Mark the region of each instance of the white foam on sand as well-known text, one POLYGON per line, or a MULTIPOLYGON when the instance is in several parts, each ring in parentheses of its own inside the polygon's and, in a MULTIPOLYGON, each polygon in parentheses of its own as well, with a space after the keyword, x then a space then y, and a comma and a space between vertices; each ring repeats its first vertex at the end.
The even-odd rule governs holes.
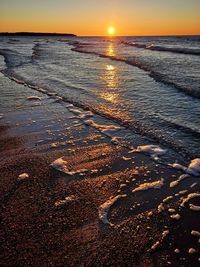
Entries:
POLYGON ((179 205, 182 207, 184 207, 185 203, 189 202, 191 199, 198 197, 200 197, 200 193, 190 193, 190 195, 189 193, 187 197, 183 199, 182 203, 179 205))
POLYGON ((113 223, 112 225, 108 220, 107 215, 108 217, 108 213, 112 205, 117 202, 118 199, 124 198, 128 195, 122 194, 124 195, 118 195, 112 198, 111 198, 105 202, 101 205, 100 204, 99 211, 99 219, 105 224, 110 224, 112 227, 113 223))
POLYGON ((114 136, 113 138, 112 136, 111 142, 116 145, 120 144, 120 140, 121 138, 114 136))
POLYGON ((0 119, 4 118, 3 117, 3 114, 1 112, 0 114, 0 119))
POLYGON ((73 175, 80 173, 78 174, 83 173, 84 173, 88 171, 87 169, 81 169, 73 171, 71 171, 68 169, 68 165, 66 161, 64 160, 62 159, 64 158, 59 158, 57 159, 52 163, 51 164, 52 167, 57 170, 66 173, 64 174, 73 175))
POLYGON ((26 98, 28 99, 26 100, 37 100, 41 101, 41 97, 37 96, 30 96, 26 98))
POLYGON ((29 174, 27 173, 23 173, 19 175, 18 178, 19 181, 24 180, 28 178, 29 178, 29 174))
POLYGON ((190 177, 189 176, 188 174, 184 174, 182 175, 176 180, 170 183, 170 186, 171 188, 177 186, 180 182, 186 178, 190 177))
POLYGON ((191 161, 187 169, 187 173, 195 176, 200 176, 200 158, 198 158, 191 160, 191 161))
POLYGON ((176 169, 181 170, 185 172, 186 172, 187 168, 182 165, 177 163, 173 163, 172 165, 169 165, 176 169))
POLYGON ((86 120, 85 123, 90 126, 95 128, 108 135, 121 129, 121 127, 120 126, 112 125, 103 125, 95 123, 94 121, 90 119, 91 120, 86 120))
POLYGON ((163 179, 149 183, 145 183, 138 186, 140 187, 138 187, 131 191, 134 193, 140 191, 151 189, 160 189, 164 184, 164 180, 163 179))
POLYGON ((137 149, 135 149, 131 151, 130 150, 130 154, 132 152, 141 152, 149 154, 153 156, 157 156, 165 154, 168 151, 165 149, 163 149, 157 145, 144 145, 142 146, 138 146, 137 149))
POLYGON ((70 107, 69 110, 70 111, 74 113, 75 115, 79 115, 83 112, 82 111, 74 107, 70 107))
POLYGON ((71 108, 75 106, 72 104, 68 104, 64 107, 69 108, 71 108))
POLYGON ((195 176, 200 176, 200 158, 196 158, 192 160, 191 161, 188 167, 186 167, 180 164, 176 163, 175 163, 169 166, 173 166, 172 167, 183 171, 187 173, 188 174, 195 176))
POLYGON ((93 117, 93 113, 91 111, 87 111, 82 113, 78 116, 82 119, 85 119, 91 117, 93 117))
POLYGON ((72 112, 79 117, 81 119, 85 119, 91 117, 93 117, 93 113, 90 111, 81 111, 81 110, 70 105, 68 106, 66 106, 70 109, 68 110, 72 112))

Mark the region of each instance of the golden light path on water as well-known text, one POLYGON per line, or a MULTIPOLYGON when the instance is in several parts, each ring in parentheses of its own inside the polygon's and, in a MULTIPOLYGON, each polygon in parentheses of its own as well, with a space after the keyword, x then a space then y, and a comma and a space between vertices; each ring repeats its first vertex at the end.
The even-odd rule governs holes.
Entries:
MULTIPOLYGON (((104 68, 103 69, 102 79, 105 85, 105 86, 104 90, 100 93, 101 98, 105 99, 107 101, 115 104, 119 102, 119 96, 120 76, 120 71, 116 65, 115 66, 111 64, 106 64, 104 68)), ((115 56, 115 51, 113 43, 109 44, 106 51, 106 55, 111 56, 115 56)))
MULTIPOLYGON (((103 87, 99 90, 98 94, 100 98, 105 100, 106 102, 111 104, 101 105, 101 108, 105 113, 111 115, 109 116, 114 116, 124 120, 125 121, 129 121, 130 119, 128 112, 123 109, 123 113, 122 110, 122 106, 124 94, 124 88, 123 81, 121 73, 122 69, 120 65, 121 64, 115 64, 110 60, 105 63, 103 63, 102 68, 102 73, 100 77, 103 83, 103 87)), ((107 48, 106 46, 105 55, 112 57, 116 57, 116 49, 115 44, 109 42, 107 48)))

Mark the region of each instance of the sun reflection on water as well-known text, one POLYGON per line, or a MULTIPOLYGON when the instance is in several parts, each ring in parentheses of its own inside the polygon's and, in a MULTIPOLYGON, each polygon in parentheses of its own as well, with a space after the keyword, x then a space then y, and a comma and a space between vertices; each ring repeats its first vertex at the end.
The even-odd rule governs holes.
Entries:
MULTIPOLYGON (((102 85, 101 90, 98 91, 98 95, 101 99, 105 101, 106 102, 102 102, 101 107, 104 113, 108 114, 112 117, 118 117, 123 120, 125 121, 129 121, 129 116, 123 107, 123 109, 122 110, 123 102, 124 88, 123 69, 120 63, 117 63, 109 59, 103 62, 102 61, 101 69, 101 73, 100 78, 102 82, 102 85)), ((106 56, 113 57, 117 56, 117 54, 116 47, 114 43, 109 43, 106 47, 105 52, 106 56)))
POLYGON ((106 53, 107 56, 114 57, 116 55, 115 50, 113 43, 110 43, 107 48, 106 53))
POLYGON ((119 94, 120 78, 119 69, 115 66, 111 64, 106 64, 103 70, 103 72, 102 79, 105 85, 105 89, 100 93, 101 98, 105 99, 105 100, 115 104, 119 102, 119 94))

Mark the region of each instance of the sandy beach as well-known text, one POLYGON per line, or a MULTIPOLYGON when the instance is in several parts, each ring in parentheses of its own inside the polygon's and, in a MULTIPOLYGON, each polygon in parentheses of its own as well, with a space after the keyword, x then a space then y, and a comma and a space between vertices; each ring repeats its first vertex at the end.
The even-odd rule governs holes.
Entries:
POLYGON ((0 236, 2 244, 0 262, 0 266, 199 266, 199 211, 190 208, 192 204, 199 208, 199 197, 189 195, 197 191, 199 177, 190 176, 180 182, 175 186, 171 186, 184 172, 163 164, 158 158, 154 159, 147 153, 133 151, 116 140, 109 137, 107 133, 108 128, 98 127, 90 121, 90 114, 67 103, 55 95, 50 96, 10 80, 1 74, 0 79, 1 85, 2 117, 0 121, 0 155, 1 225, 0 236), (88 120, 82 120, 84 116, 88 116, 88 120), (11 94, 16 90, 20 94, 11 94), (4 98, 10 100, 4 102, 4 98))

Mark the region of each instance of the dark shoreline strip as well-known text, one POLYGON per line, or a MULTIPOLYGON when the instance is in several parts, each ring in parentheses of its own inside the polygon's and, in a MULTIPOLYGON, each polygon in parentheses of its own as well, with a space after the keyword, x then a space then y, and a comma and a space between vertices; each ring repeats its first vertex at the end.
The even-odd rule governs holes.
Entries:
POLYGON ((76 35, 75 34, 67 33, 50 33, 34 32, 16 32, 12 33, 8 32, 0 32, 0 36, 41 36, 39 37, 46 36, 63 36, 72 37, 76 37, 76 35))

